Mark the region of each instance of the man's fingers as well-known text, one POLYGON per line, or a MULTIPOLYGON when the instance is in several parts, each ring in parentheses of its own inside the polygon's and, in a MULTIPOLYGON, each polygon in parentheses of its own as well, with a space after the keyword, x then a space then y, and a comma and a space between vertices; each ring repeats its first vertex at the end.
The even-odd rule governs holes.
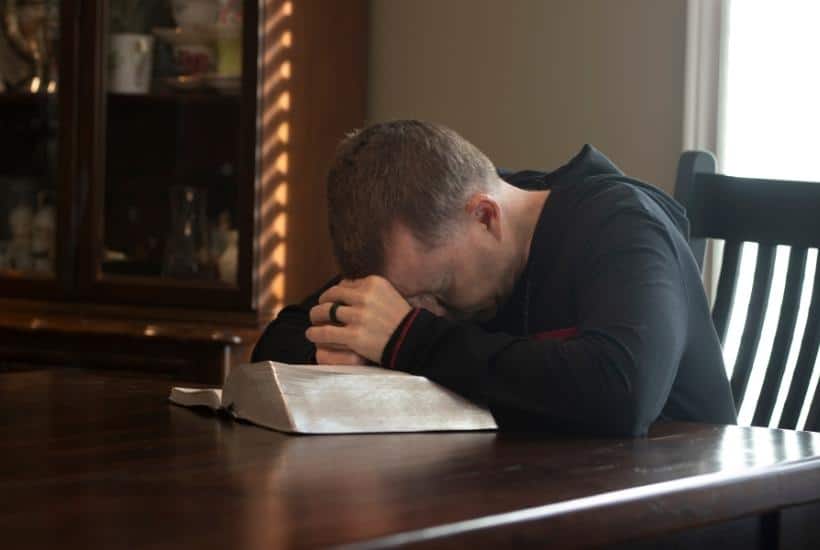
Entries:
MULTIPOLYGON (((331 323, 330 315, 330 311, 335 302, 325 302, 311 308, 310 313, 310 318, 311 324, 317 325, 331 323)), ((355 320, 355 313, 352 307, 347 305, 342 304, 337 307, 335 312, 335 316, 337 320, 344 324, 349 324, 355 320)))
POLYGON ((380 276, 372 275, 367 277, 358 279, 343 279, 336 285, 326 290, 319 298, 319 303, 337 301, 352 305, 360 305, 363 301, 365 295, 369 292, 382 287, 388 287, 395 290, 388 280, 380 276))
POLYGON ((343 351, 324 348, 317 348, 316 355, 317 364, 332 365, 366 365, 368 360, 351 351, 343 351))
POLYGON ((305 334, 308 340, 309 340, 318 346, 335 345, 351 346, 353 336, 349 327, 330 325, 321 325, 319 326, 313 326, 307 329, 305 334))
POLYGON ((319 298, 319 303, 332 302, 339 302, 350 305, 362 305, 364 298, 363 293, 358 289, 353 287, 347 286, 336 285, 325 291, 319 298))
POLYGON ((392 286, 390 282, 382 276, 376 275, 370 275, 365 277, 356 279, 342 279, 338 284, 339 286, 357 289, 366 289, 376 287, 380 285, 387 285, 392 286))
POLYGON ((333 304, 319 304, 319 305, 312 307, 309 312, 309 318, 312 325, 323 324, 329 322, 329 307, 333 304))
POLYGON ((333 351, 352 352, 347 346, 340 344, 325 344, 319 348, 316 349, 323 349, 333 351))

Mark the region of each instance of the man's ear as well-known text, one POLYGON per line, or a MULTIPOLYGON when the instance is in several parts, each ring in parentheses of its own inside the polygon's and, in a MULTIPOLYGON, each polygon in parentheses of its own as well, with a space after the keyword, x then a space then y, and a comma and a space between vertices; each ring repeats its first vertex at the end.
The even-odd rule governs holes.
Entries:
POLYGON ((501 207, 495 199, 484 193, 476 193, 470 198, 465 206, 465 210, 469 217, 478 222, 496 238, 500 240, 501 236, 501 207))

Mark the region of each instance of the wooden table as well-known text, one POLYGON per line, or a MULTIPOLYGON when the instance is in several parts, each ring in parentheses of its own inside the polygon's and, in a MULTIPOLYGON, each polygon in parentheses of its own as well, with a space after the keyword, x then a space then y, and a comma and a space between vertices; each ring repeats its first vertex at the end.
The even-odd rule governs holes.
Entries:
MULTIPOLYGON (((629 548, 707 536, 760 538, 758 515, 820 499, 820 434, 767 429, 673 423, 656 425, 648 439, 576 439, 545 434, 449 433, 334 436, 290 436, 167 404, 166 397, 172 382, 123 373, 6 367, 0 370, 0 538, 3 548, 51 547, 70 548, 260 548, 344 545, 371 547, 416 543, 455 547, 518 546, 577 546, 622 543, 629 548)), ((782 514, 780 536, 790 543, 810 544, 816 509, 804 504, 799 521, 782 514)))

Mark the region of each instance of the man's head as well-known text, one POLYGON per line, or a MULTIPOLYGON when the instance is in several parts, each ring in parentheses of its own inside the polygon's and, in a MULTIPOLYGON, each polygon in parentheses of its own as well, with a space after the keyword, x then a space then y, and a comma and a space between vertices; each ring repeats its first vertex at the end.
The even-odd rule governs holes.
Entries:
POLYGON ((514 281, 511 272, 512 254, 509 246, 502 246, 507 230, 502 218, 500 197, 508 186, 499 179, 492 163, 481 151, 450 129, 430 123, 410 120, 378 124, 351 134, 341 142, 328 177, 329 226, 335 254, 344 277, 357 278, 373 274, 383 275, 412 303, 426 307, 440 314, 487 317, 493 312, 514 281))

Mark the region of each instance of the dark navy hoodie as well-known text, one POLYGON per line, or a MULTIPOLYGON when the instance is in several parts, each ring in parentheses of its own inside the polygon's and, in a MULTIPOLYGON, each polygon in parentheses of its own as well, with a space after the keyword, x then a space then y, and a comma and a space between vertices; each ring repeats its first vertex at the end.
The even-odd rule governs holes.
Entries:
MULTIPOLYGON (((498 172, 507 182, 527 190, 551 189, 535 228, 528 263, 509 298, 491 321, 482 324, 444 319, 422 309, 411 310, 384 349, 381 365, 425 376, 473 400, 488 405, 501 429, 539 430, 608 435, 643 435, 658 418, 727 424, 736 422, 736 411, 699 271, 688 245, 688 222, 683 208, 661 190, 624 175, 609 159, 588 144, 568 164, 552 172, 498 172)), ((303 363, 312 361, 316 350, 304 337, 310 307, 316 303, 318 292, 299 305, 286 308, 268 327, 254 350, 253 359, 303 363)))

